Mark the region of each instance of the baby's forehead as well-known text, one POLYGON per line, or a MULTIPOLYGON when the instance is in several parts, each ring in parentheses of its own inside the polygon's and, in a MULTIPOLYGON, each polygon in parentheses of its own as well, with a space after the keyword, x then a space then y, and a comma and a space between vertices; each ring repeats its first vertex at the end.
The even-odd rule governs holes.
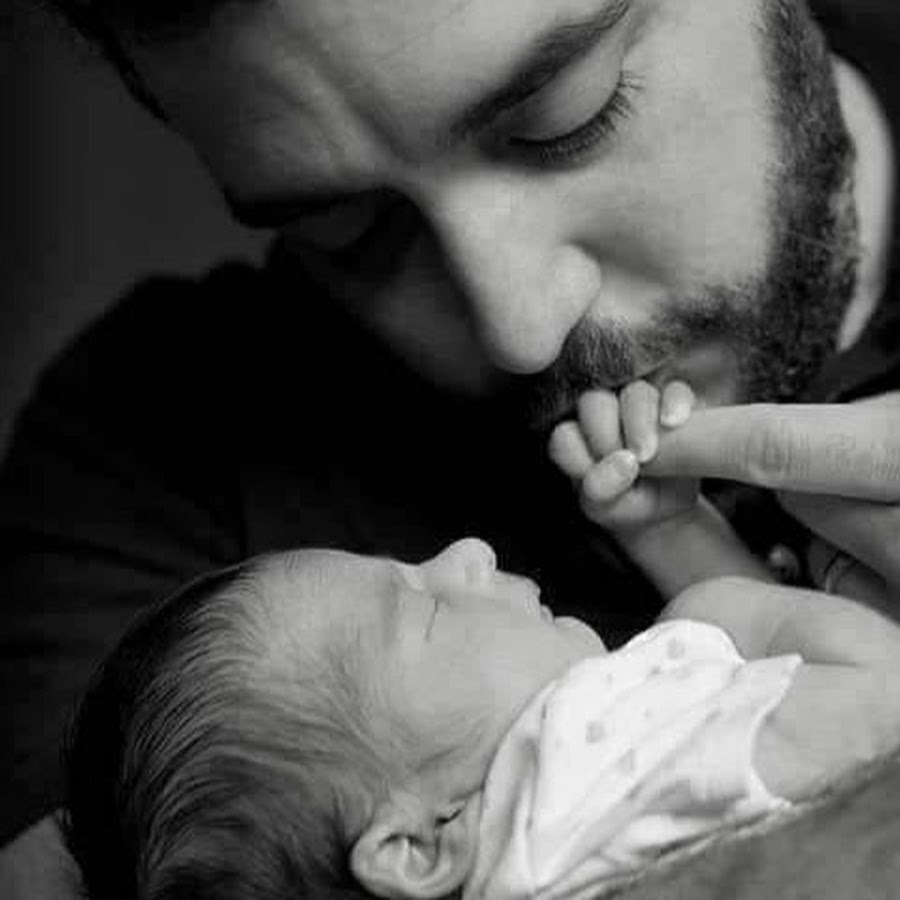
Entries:
POLYGON ((350 626, 380 620, 386 616, 404 589, 408 590, 408 585, 402 574, 401 564, 385 558, 363 556, 342 551, 325 549, 300 549, 278 554, 266 560, 260 572, 264 592, 275 609, 292 620, 325 627, 330 624, 350 626))

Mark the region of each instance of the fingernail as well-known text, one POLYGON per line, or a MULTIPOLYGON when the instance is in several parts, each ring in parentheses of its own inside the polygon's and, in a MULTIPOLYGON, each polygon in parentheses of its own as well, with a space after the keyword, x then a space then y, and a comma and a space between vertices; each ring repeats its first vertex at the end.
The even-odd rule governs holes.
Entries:
POLYGON ((670 383, 665 387, 661 399, 660 422, 664 427, 673 428, 682 426, 690 417, 693 411, 695 400, 695 396, 689 385, 684 382, 676 381, 670 383))
POLYGON ((616 451, 608 457, 607 463, 613 470, 618 475, 624 480, 631 480, 639 467, 639 460, 636 454, 630 449, 616 451))
POLYGON ((660 415, 660 423, 665 427, 672 428, 679 427, 686 423, 691 414, 692 410, 690 403, 684 397, 678 397, 673 400, 662 409, 660 415))
POLYGON ((658 449, 658 441, 655 435, 646 437, 640 441, 634 451, 635 459, 636 462, 642 464, 649 462, 656 454, 658 449))
POLYGON ((639 465, 633 452, 626 450, 619 450, 606 457, 589 472, 585 479, 583 486, 587 496, 591 499, 598 502, 607 502, 619 495, 633 483, 639 469, 639 465))

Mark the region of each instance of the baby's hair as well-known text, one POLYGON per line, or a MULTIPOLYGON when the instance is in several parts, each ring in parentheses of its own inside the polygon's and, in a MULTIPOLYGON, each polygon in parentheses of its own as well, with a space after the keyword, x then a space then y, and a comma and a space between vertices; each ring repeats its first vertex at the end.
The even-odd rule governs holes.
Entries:
POLYGON ((281 660, 265 637, 273 627, 260 576, 273 558, 262 558, 197 579, 132 627, 92 681, 66 741, 67 803, 66 830, 69 846, 81 869, 87 894, 94 900, 271 900, 304 897, 364 897, 347 868, 349 809, 361 810, 383 790, 385 776, 369 743, 345 655, 341 666, 332 665, 337 653, 322 660, 281 660))

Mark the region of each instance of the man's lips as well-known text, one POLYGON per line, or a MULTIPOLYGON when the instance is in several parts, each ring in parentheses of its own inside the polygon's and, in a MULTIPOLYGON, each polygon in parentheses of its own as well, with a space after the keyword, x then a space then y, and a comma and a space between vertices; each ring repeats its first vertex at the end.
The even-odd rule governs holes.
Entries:
POLYGON ((535 427, 539 430, 548 432, 562 422, 574 417, 579 397, 592 390, 606 390, 617 392, 635 381, 646 380, 660 390, 671 378, 672 363, 668 359, 643 365, 627 378, 608 379, 599 373, 580 384, 567 384, 562 388, 539 398, 535 420, 535 427))
POLYGON ((601 376, 597 380, 597 388, 616 392, 636 381, 645 380, 655 384, 663 377, 668 367, 668 360, 657 360, 638 367, 627 378, 605 379, 601 376))

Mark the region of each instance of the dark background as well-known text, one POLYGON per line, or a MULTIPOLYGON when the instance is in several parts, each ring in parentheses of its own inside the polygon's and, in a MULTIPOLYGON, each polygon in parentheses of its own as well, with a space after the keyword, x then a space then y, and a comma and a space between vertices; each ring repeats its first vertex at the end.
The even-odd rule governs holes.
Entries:
POLYGON ((262 237, 232 224, 216 191, 186 147, 133 102, 105 65, 76 35, 66 31, 50 13, 24 0, 0 0, 0 453, 5 446, 14 413, 43 363, 77 330, 111 303, 131 282, 151 272, 195 273, 224 256, 258 256, 262 237))

